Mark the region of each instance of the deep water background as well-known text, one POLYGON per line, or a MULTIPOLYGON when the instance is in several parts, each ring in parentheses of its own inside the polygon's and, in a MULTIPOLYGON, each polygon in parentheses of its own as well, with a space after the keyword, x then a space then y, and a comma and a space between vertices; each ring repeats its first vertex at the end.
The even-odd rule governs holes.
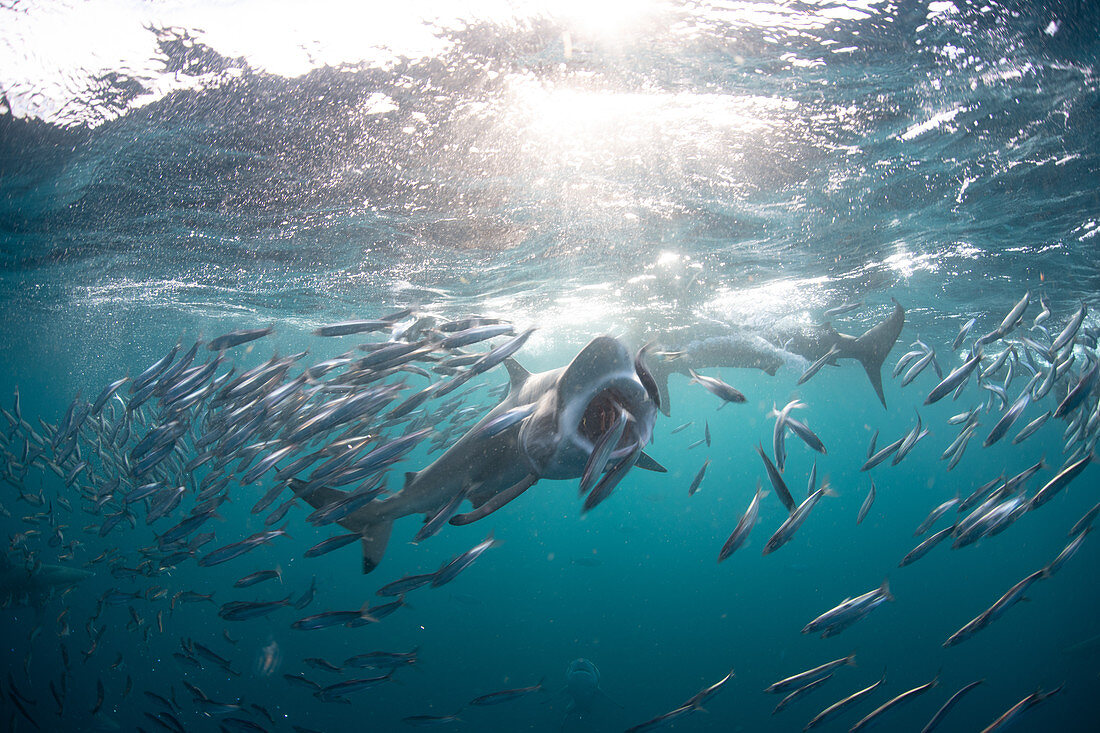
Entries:
MULTIPOLYGON (((929 509, 996 476, 1047 461, 1032 487, 1063 463, 1062 422, 1052 421, 1025 443, 981 449, 990 414, 954 472, 939 457, 957 432, 946 420, 989 396, 972 383, 957 403, 921 404, 936 380, 928 371, 905 389, 887 373, 916 338, 936 347, 947 370, 962 360, 949 349, 960 324, 977 316, 976 334, 993 329, 1026 289, 1048 302, 1058 329, 1083 300, 1096 327, 1100 17, 1093 3, 636 3, 598 15, 583 5, 502 4, 443 11, 427 6, 357 10, 322 3, 299 39, 275 33, 305 11, 235 5, 238 12, 102 3, 91 22, 80 6, 0 3, 0 404, 9 410, 18 385, 24 417, 56 424, 77 394, 90 401, 108 381, 138 373, 178 342, 274 324, 275 334, 233 354, 240 367, 308 349, 311 364, 351 347, 310 335, 316 325, 413 306, 449 317, 482 312, 540 328, 517 359, 533 371, 561 366, 597 334, 637 335, 696 321, 764 331, 776 323, 815 324, 827 307, 862 299, 866 307, 832 324, 856 335, 886 316, 893 297, 907 308, 907 324, 886 365, 885 411, 853 361, 797 387, 799 361, 770 376, 751 369, 709 369, 748 395, 748 403, 716 410, 717 399, 679 375, 671 378, 672 417, 659 416, 651 453, 670 473, 633 472, 606 503, 582 518, 574 482, 543 481, 491 517, 411 546, 418 518, 399 521, 383 565, 364 577, 355 545, 311 561, 300 554, 325 536, 292 508, 289 537, 212 569, 186 563, 158 579, 120 580, 101 572, 43 610, 3 609, 3 674, 31 696, 44 730, 150 729, 148 690, 189 706, 183 678, 218 700, 260 704, 281 722, 322 730, 404 730, 404 716, 453 713, 478 694, 545 681, 547 693, 496 707, 463 709, 455 729, 556 731, 563 728, 565 665, 581 656, 597 663, 608 698, 565 730, 621 730, 669 710, 734 669, 729 686, 673 730, 797 730, 827 704, 888 674, 883 691, 829 728, 848 726, 892 695, 940 675, 940 686, 881 721, 890 730, 918 730, 956 688, 984 677, 941 730, 979 730, 1036 688, 1066 687, 1020 722, 1019 729, 1094 730, 1100 681, 1096 539, 990 628, 951 650, 941 642, 1065 546, 1067 529, 1098 500, 1099 469, 1090 467, 1061 495, 998 536, 897 569, 929 509), (748 545, 719 566, 714 559, 765 474, 754 446, 771 447, 771 409, 797 396, 809 406, 798 413, 825 441, 829 455, 817 457, 790 435, 786 480, 800 500, 813 459, 839 496, 823 499, 791 543, 765 558, 759 552, 784 515, 772 493, 748 545), (212 591, 217 602, 299 595, 315 575, 320 593, 310 608, 243 623, 222 622, 211 604, 129 603, 147 624, 164 608, 166 633, 130 634, 127 606, 108 607, 96 623, 108 627, 94 655, 84 624, 108 588, 212 591), (374 626, 299 633, 289 625, 303 614, 360 607, 384 582, 432 570, 492 531, 501 542, 449 586, 410 593, 409 606, 374 626), (282 680, 285 672, 333 683, 340 677, 304 666, 305 656, 337 662, 358 652, 416 648, 421 661, 381 688, 353 695, 351 705, 325 704, 282 680), (814 616, 888 579, 896 599, 832 640, 798 633, 814 616), (859 663, 774 718, 768 683, 855 650, 859 663), (932 432, 900 465, 859 472, 873 431, 883 446, 912 427, 915 408, 932 432), (181 637, 199 641, 231 659, 239 677, 177 664, 181 637), (59 643, 72 657, 65 717, 56 716, 47 684, 60 678, 59 643), (284 581, 234 591, 237 577, 278 564, 284 581), (273 676, 258 674, 256 659, 274 641, 282 661, 273 676), (862 526, 854 520, 873 477, 879 497, 862 526), (706 457, 713 461, 697 495, 686 488, 706 457), (68 605, 72 635, 58 639, 56 617, 68 605), (103 712, 91 717, 98 678, 107 690, 103 712), (709 422, 714 444, 688 450, 709 422)), ((143 523, 102 538, 80 530, 93 519, 55 507, 81 565, 110 547, 134 555, 154 539, 143 523)), ((262 528, 249 509, 270 483, 233 490, 214 547, 262 528)), ((5 543, 37 511, 0 485, 5 543)), ((392 472, 390 484, 434 458, 419 448, 392 472)), ((183 713, 188 730, 217 729, 217 719, 183 713)), ((48 497, 68 491, 53 473, 40 472, 42 485, 48 497)), ((45 532, 31 544, 51 562, 45 532)), ((2 719, 28 727, 6 702, 2 719)), ((491 409, 483 389, 469 403, 491 409)))

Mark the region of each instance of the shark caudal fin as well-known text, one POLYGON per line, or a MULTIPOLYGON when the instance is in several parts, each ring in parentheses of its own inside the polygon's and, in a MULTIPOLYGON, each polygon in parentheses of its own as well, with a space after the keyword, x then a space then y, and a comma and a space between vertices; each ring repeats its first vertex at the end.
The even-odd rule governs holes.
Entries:
POLYGON ((364 528, 361 542, 362 552, 362 574, 369 574, 381 561, 386 549, 392 529, 393 524, 392 520, 387 520, 364 528))
POLYGON ((886 407, 881 375, 881 367, 898 339, 904 323, 904 309, 894 300, 894 309, 889 317, 857 338, 843 334, 837 334, 839 339, 837 344, 840 349, 838 356, 858 359, 862 365, 882 405, 886 407))
MULTIPOLYGON (((361 544, 363 554, 362 569, 363 574, 371 572, 380 562, 385 552, 392 529, 393 519, 384 516, 380 516, 374 501, 347 516, 337 520, 337 524, 352 532, 359 532, 362 536, 361 544)), ((348 493, 323 486, 311 488, 307 483, 298 479, 291 479, 289 484, 294 493, 316 509, 330 505, 346 498, 348 493)))

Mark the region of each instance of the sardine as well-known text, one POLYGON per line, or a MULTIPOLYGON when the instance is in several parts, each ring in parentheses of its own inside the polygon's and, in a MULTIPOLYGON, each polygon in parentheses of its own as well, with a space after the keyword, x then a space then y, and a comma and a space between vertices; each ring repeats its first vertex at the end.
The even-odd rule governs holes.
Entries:
POLYGON ((268 327, 259 329, 243 329, 234 331, 215 338, 209 342, 208 347, 209 351, 220 351, 240 345, 266 336, 270 334, 274 331, 274 327, 268 327))
POLYGON ((764 693, 780 693, 803 686, 809 683, 822 678, 832 673, 841 666, 855 666, 856 655, 854 652, 845 657, 836 659, 826 663, 783 679, 765 688, 764 693))
POLYGON ((860 508, 857 517, 857 527, 863 521, 873 504, 875 499, 876 491, 875 485, 873 479, 872 479, 870 488, 868 494, 860 508))
POLYGON ((904 692, 884 703, 860 720, 850 729, 850 733, 854 733, 870 725, 877 720, 887 711, 924 693, 938 685, 938 674, 933 680, 904 692))
POLYGON ((930 733, 941 723, 943 719, 958 702, 970 691, 985 681, 984 678, 970 683, 961 688, 948 699, 923 728, 921 733, 930 733))
POLYGON ((923 541, 909 552, 905 556, 899 563, 899 567, 904 567, 916 561, 925 555, 944 539, 953 533, 955 527, 952 526, 935 533, 923 541))
POLYGON ((789 512, 793 512, 796 505, 790 492, 777 469, 763 450, 761 444, 758 444, 758 453, 763 461, 771 483, 777 494, 780 499, 789 512))
POLYGON ((765 493, 762 489, 762 485, 758 484, 756 492, 749 506, 739 520, 733 531, 722 547, 717 562, 722 562, 743 545, 758 519, 760 501, 765 493))
POLYGON ((829 721, 841 714, 875 690, 885 682, 886 677, 885 670, 880 680, 834 703, 823 710, 804 727, 802 731, 807 731, 822 723, 829 721))
POLYGON ((977 319, 976 317, 970 319, 960 327, 959 331, 952 344, 952 349, 957 351, 964 341, 975 324, 977 319))
POLYGON ((1082 301, 1081 305, 1071 318, 1067 324, 1051 344, 1051 353, 1057 353, 1075 337, 1080 327, 1087 312, 1086 304, 1082 301))
POLYGON ((721 398, 726 402, 739 403, 743 403, 747 400, 742 393, 719 379, 698 374, 693 370, 689 369, 692 382, 700 384, 713 394, 721 398))
POLYGON ((698 489, 703 479, 707 469, 710 463, 710 459, 708 457, 703 464, 692 481, 688 489, 689 496, 693 496, 698 489))
POLYGON ((827 484, 818 489, 795 509, 775 532, 766 544, 762 554, 767 555, 776 550, 791 539, 808 516, 810 512, 823 495, 836 496, 827 484))

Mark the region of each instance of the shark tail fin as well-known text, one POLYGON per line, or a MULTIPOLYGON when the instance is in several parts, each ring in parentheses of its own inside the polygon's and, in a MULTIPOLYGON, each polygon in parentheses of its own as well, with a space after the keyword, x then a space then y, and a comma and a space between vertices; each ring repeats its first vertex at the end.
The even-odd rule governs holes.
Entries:
POLYGON ((388 520, 364 527, 361 541, 362 553, 362 574, 368 574, 380 563, 386 549, 392 529, 393 521, 388 520))
POLYGON ((861 359, 862 364, 874 390, 881 403, 884 408, 887 407, 881 377, 881 360, 877 363, 861 359))
POLYGON ((882 384, 881 368, 897 340, 904 324, 904 309, 895 301, 893 311, 889 317, 866 332, 852 343, 849 355, 860 361, 882 405, 887 407, 882 384))
MULTIPOLYGON (((386 517, 365 518, 363 508, 336 522, 341 526, 352 532, 359 532, 362 536, 361 542, 363 554, 362 572, 366 574, 372 571, 380 562, 385 552, 392 529, 393 520, 386 517)), ((304 482, 297 479, 290 479, 290 486, 294 493, 316 509, 347 497, 346 493, 323 486, 313 488, 304 482)), ((405 479, 410 480, 410 474, 405 479)))
POLYGON ((302 499, 314 509, 318 509, 346 497, 344 492, 324 486, 311 486, 309 483, 296 478, 291 478, 288 483, 295 495, 302 499))

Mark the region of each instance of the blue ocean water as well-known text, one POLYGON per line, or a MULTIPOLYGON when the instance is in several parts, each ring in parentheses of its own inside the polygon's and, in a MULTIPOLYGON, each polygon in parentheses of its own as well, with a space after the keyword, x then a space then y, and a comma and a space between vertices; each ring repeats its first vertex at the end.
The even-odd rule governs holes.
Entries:
MULTIPOLYGON (((919 731, 957 688, 984 679, 944 720, 939 730, 981 730, 1036 689, 1060 691, 1019 718, 1017 730, 1095 730, 1099 681, 1095 538, 989 627, 951 649, 943 641, 1066 547, 1068 529, 1100 499, 1092 466, 1052 500, 971 547, 940 546, 904 569, 897 562, 920 541, 912 532, 934 506, 1044 460, 1024 490, 1033 497, 1079 446, 1092 450, 1096 425, 1067 447, 1070 420, 1053 419, 1022 443, 1010 439, 1086 375, 1096 351, 1100 14, 1092 3, 654 2, 628 3, 315 4, 0 3, 0 406, 28 426, 0 419, 4 462, 0 522, 9 558, 32 577, 41 562, 95 573, 50 599, 11 598, 3 610, 4 727, 52 730, 406 730, 409 716, 458 714, 454 730, 624 730, 666 713, 734 671, 701 711, 668 723, 671 730, 799 730, 826 706, 886 675, 883 686, 821 730, 849 728, 884 701, 939 676, 937 687, 882 716, 880 729, 919 731), (102 537, 98 528, 126 505, 104 491, 114 461, 164 416, 154 399, 140 413, 125 451, 84 427, 78 455, 23 454, 116 379, 135 377, 171 349, 240 329, 274 327, 271 336, 229 350, 218 374, 307 351, 289 375, 385 335, 318 338, 321 324, 382 316, 407 306, 440 322, 480 313, 537 329, 515 358, 532 372, 565 366, 593 337, 611 333, 634 349, 654 338, 667 365, 708 337, 762 338, 782 359, 774 375, 735 364, 705 365, 748 398, 730 406, 677 372, 668 379, 671 415, 658 415, 648 452, 668 473, 632 470, 606 502, 584 514, 575 481, 543 480, 494 514, 411 545, 421 517, 399 519, 383 564, 364 576, 357 544, 311 559, 302 552, 340 529, 312 527, 301 501, 287 513, 287 535, 212 568, 195 558, 266 528, 252 507, 276 479, 230 483, 210 544, 167 568, 156 565, 155 539, 194 507, 193 490, 170 516, 147 525, 144 504, 102 537), (1014 344, 1008 402, 1050 366, 1020 336, 1047 347, 1083 303, 1088 307, 1066 375, 995 446, 981 447, 1004 406, 973 377, 957 399, 922 404, 938 380, 930 366, 905 387, 893 367, 916 341, 934 348, 944 375, 963 363, 979 335, 993 331, 1026 292, 1031 300, 1019 327, 987 345, 983 369, 1014 344), (822 438, 823 456, 789 433, 784 478, 799 502, 812 467, 832 488, 787 545, 764 557, 764 545, 788 514, 772 490, 746 545, 719 565, 717 554, 766 474, 755 447, 772 454, 773 411, 796 397, 807 406, 792 412, 822 438), (883 366, 885 409, 856 361, 842 360, 799 386, 799 376, 818 355, 788 339, 832 327, 857 336, 889 316, 893 298, 905 308, 905 325, 883 366), (299 617, 382 602, 375 590, 405 575, 432 572, 491 533, 499 542, 450 584, 409 592, 407 607, 362 628, 292 629, 299 617), (376 687, 327 703, 283 675, 301 675, 322 686, 376 672, 317 670, 304 660, 417 649, 417 662, 376 687), (888 580, 894 599, 831 639, 799 632, 812 618, 888 580), (857 663, 776 715, 768 684, 853 652, 857 663), (217 615, 229 601, 297 599, 317 580, 313 603, 244 622, 217 615), (861 471, 874 432, 880 448, 908 434, 919 418, 929 432, 900 463, 861 471), (574 709, 565 670, 580 657, 598 666, 602 693, 574 709), (974 407, 980 427, 953 471, 941 456, 962 428, 947 419, 974 407), (543 690, 494 706, 468 706, 477 695, 542 683, 543 690), (282 578, 237 590, 237 578, 277 566, 282 578), (241 710, 214 714, 186 683, 241 710), (877 498, 862 524, 855 518, 874 479, 877 498), (229 660, 229 671, 193 650, 195 641, 229 660), (969 318, 977 322, 960 349, 951 344, 969 318), (183 591, 214 595, 212 601, 171 601, 183 591), (687 488, 705 460, 711 460, 697 494, 687 488), (824 314, 847 301, 864 305, 842 316, 824 314), (112 590, 138 596, 110 604, 112 590)), ((471 425, 496 404, 489 390, 508 382, 502 367, 472 380, 463 419, 420 417, 430 426, 471 425)), ((388 490, 441 455, 424 442, 386 472, 388 490)), ((181 464, 198 455, 196 427, 177 450, 181 464)))

